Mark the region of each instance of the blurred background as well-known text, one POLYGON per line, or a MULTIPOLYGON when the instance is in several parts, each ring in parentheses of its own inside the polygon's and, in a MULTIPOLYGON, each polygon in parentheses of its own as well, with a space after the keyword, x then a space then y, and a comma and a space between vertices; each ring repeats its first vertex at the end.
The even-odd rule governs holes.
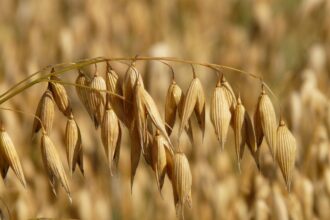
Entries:
MULTIPOLYGON (((287 192, 278 166, 273 162, 265 141, 262 148, 260 173, 249 152, 245 152, 241 174, 237 171, 235 159, 233 133, 230 128, 225 151, 221 152, 210 121, 208 105, 206 118, 207 128, 203 143, 197 128, 195 145, 191 145, 187 138, 182 142, 184 151, 188 157, 193 177, 192 197, 194 206, 184 212, 187 219, 330 219, 330 170, 329 151, 330 117, 329 84, 330 50, 330 2, 326 0, 280 1, 270 0, 206 0, 202 1, 176 0, 159 1, 145 0, 95 0, 79 1, 49 0, 45 1, 29 0, 0 0, 0 89, 1 93, 29 75, 48 65, 101 56, 107 57, 158 56, 169 56, 226 65, 262 76, 276 96, 271 96, 279 119, 281 112, 297 140, 298 150, 291 194, 287 192)), ((78 99, 74 88, 67 87, 73 107, 73 111, 83 135, 85 177, 78 170, 70 177, 65 155, 64 136, 66 118, 56 109, 54 129, 51 136, 60 154, 69 179, 73 202, 69 202, 62 188, 58 188, 58 197, 53 196, 41 158, 39 138, 31 139, 33 117, 10 112, 0 112, 7 130, 14 142, 22 163, 28 186, 24 190, 13 172, 9 171, 7 178, 0 182, 1 213, 14 219, 48 218, 63 219, 176 219, 171 186, 166 177, 162 198, 158 191, 154 175, 150 167, 141 158, 132 193, 130 189, 130 145, 127 129, 123 129, 123 136, 118 175, 111 178, 99 132, 94 127, 87 113, 78 99)), ((166 93, 171 77, 168 67, 158 62, 139 61, 136 66, 145 79, 147 87, 163 116, 166 93)), ((244 105, 252 116, 260 91, 260 81, 232 71, 222 70, 236 94, 240 93, 244 105)), ((10 107, 30 113, 34 113, 40 98, 47 85, 41 84, 35 86, 4 103, 2 107, 10 107)), ((196 66, 196 71, 203 84, 208 104, 217 80, 215 71, 196 66)), ((192 77, 191 66, 172 63, 177 82, 185 92, 192 77)), ((122 76, 128 67, 120 63, 114 63, 114 69, 122 76)), ((78 73, 69 71, 61 79, 73 82, 78 73)), ((99 64, 99 72, 104 73, 104 64, 99 64)))

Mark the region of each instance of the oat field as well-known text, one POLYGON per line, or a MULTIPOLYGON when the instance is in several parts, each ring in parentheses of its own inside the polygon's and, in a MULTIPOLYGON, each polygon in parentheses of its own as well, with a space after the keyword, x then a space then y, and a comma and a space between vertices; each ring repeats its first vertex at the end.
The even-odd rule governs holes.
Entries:
POLYGON ((327 0, 279 1, 272 0, 222 1, 213 0, 199 1, 178 0, 160 1, 93 0, 80 1, 0 0, 0 140, 0 219, 226 219, 322 220, 330 219, 330 64, 330 4, 327 0))

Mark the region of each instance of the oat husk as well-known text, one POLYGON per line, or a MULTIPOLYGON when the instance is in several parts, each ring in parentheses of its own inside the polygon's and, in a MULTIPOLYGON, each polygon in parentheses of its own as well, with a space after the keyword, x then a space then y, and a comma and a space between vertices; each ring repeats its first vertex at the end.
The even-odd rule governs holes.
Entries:
POLYGON ((175 153, 173 159, 173 177, 172 181, 175 203, 176 210, 177 212, 177 216, 183 219, 184 215, 184 205, 187 204, 190 208, 192 205, 191 191, 192 183, 192 177, 190 169, 189 163, 184 153, 175 153))
POLYGON ((3 179, 6 176, 8 169, 10 166, 24 187, 26 187, 26 182, 21 164, 17 153, 12 140, 9 135, 6 131, 2 124, 1 126, 0 135, 0 153, 1 153, 0 157, 2 162, 0 164, 1 172, 3 179))
POLYGON ((288 191, 290 191, 291 182, 294 169, 296 154, 296 148, 297 148, 295 139, 287 127, 284 121, 281 118, 279 126, 277 130, 277 154, 276 158, 282 173, 287 186, 288 191))
MULTIPOLYGON (((171 147, 172 147, 172 145, 170 139, 167 134, 165 126, 165 124, 162 119, 159 112, 157 107, 153 99, 150 95, 145 89, 141 87, 140 92, 135 94, 140 94, 138 95, 140 96, 135 99, 139 98, 140 100, 141 107, 144 109, 146 114, 147 114, 148 118, 150 118, 153 124, 159 131, 163 136, 171 147)), ((145 138, 145 135, 142 136, 145 138)))
POLYGON ((218 82, 216 87, 213 93, 213 96, 211 101, 210 114, 211 121, 214 127, 217 138, 220 143, 221 148, 223 151, 227 136, 227 135, 231 119, 232 115, 231 117, 230 107, 227 100, 226 95, 226 90, 223 86, 222 87, 220 82, 218 82))
POLYGON ((224 89, 225 93, 226 99, 228 102, 230 109, 230 110, 233 115, 237 102, 234 91, 233 90, 229 83, 225 78, 224 75, 222 75, 221 80, 221 84, 224 89))
POLYGON ((41 147, 42 159, 48 175, 51 186, 55 195, 56 195, 56 190, 55 190, 57 183, 60 183, 64 188, 71 202, 70 190, 67 178, 62 164, 58 153, 54 145, 51 140, 45 132, 43 132, 41 139, 41 147))
POLYGON ((171 135, 175 122, 177 113, 180 105, 182 105, 183 99, 184 101, 183 96, 181 88, 177 85, 177 83, 173 80, 171 84, 168 89, 166 97, 165 110, 165 114, 166 130, 169 136, 170 135, 171 135))
POLYGON ((108 103, 104 114, 103 119, 101 126, 101 137, 102 141, 105 151, 110 170, 112 176, 113 174, 113 163, 117 168, 117 164, 119 159, 120 144, 121 138, 121 130, 119 121, 115 113, 111 107, 109 103, 108 103))
POLYGON ((92 91, 89 89, 84 87, 89 85, 89 80, 80 70, 77 78, 76 79, 75 84, 77 84, 76 88, 76 92, 78 96, 78 97, 87 111, 92 120, 93 120, 92 109, 90 108, 89 101, 89 93, 92 91))
POLYGON ((132 103, 133 101, 134 94, 134 90, 137 80, 141 86, 142 87, 144 88, 144 84, 142 78, 139 73, 135 66, 134 62, 128 69, 124 77, 122 88, 124 99, 125 97, 126 102, 123 103, 123 107, 124 109, 125 115, 129 113, 129 111, 131 111, 129 103, 132 103))
POLYGON ((146 144, 147 138, 147 114, 143 97, 145 95, 144 90, 144 89, 138 81, 137 83, 134 92, 134 119, 138 132, 141 149, 144 150, 146 144))
POLYGON ((83 153, 81 135, 80 130, 76 122, 73 117, 72 112, 67 121, 66 128, 65 137, 66 149, 67 159, 69 167, 70 172, 71 176, 72 174, 75 170, 76 166, 77 163, 83 175, 84 174, 83 161, 83 153))
POLYGON ((42 96, 38 104, 38 106, 35 114, 38 118, 34 119, 32 135, 37 132, 43 127, 44 128, 46 132, 50 133, 52 128, 54 117, 54 99, 52 94, 50 90, 48 89, 47 89, 42 96), (41 120, 42 124, 41 126, 40 121, 41 120))
POLYGON ((122 88, 121 84, 122 86, 121 80, 116 72, 112 69, 108 67, 106 74, 106 80, 105 78, 107 89, 107 90, 113 94, 108 94, 107 92, 106 98, 106 102, 110 102, 112 108, 115 112, 117 116, 123 123, 129 127, 130 122, 131 124, 131 119, 130 119, 124 114, 123 105, 123 100, 119 97, 115 95, 114 94, 116 94, 121 96, 123 95, 122 88))
POLYGON ((67 93, 66 90, 63 85, 59 83, 59 82, 63 81, 61 79, 56 76, 52 76, 51 75, 50 80, 56 81, 60 81, 58 82, 49 82, 49 88, 53 95, 54 99, 55 102, 58 108, 65 116, 69 117, 71 113, 72 109, 71 107, 69 98, 67 93))
POLYGON ((104 80, 102 76, 98 76, 97 71, 94 75, 94 76, 90 82, 88 84, 89 87, 93 89, 88 92, 88 100, 89 108, 91 109, 91 113, 93 117, 93 121, 96 129, 101 124, 103 117, 104 110, 105 106, 105 93, 100 91, 104 90, 103 91, 107 89, 105 80, 104 80))
POLYGON ((166 141, 161 134, 157 131, 155 136, 153 142, 151 150, 152 168, 154 170, 158 187, 160 193, 163 186, 164 181, 166 172, 167 159, 166 154, 166 141))
POLYGON ((257 115, 255 119, 255 123, 257 135, 257 142, 259 145, 261 137, 260 130, 260 126, 261 124, 262 131, 265 137, 270 150, 274 160, 276 157, 276 135, 277 121, 275 112, 274 108, 270 99, 266 93, 263 86, 262 92, 257 105, 257 109, 256 113, 257 115))
POLYGON ((202 137, 204 137, 205 127, 205 97, 201 82, 194 74, 194 77, 190 84, 186 94, 184 98, 182 111, 181 116, 181 122, 180 124, 178 137, 180 137, 185 127, 188 126, 188 122, 193 112, 195 112, 196 117, 200 128, 202 132, 202 137))

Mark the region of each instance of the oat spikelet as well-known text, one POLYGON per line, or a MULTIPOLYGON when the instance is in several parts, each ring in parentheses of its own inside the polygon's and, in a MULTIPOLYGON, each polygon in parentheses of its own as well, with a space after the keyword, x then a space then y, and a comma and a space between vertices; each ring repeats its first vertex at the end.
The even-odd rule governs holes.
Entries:
POLYGON ((161 117, 157 107, 154 101, 150 95, 146 90, 142 88, 141 93, 141 101, 143 105, 148 116, 151 120, 155 126, 163 136, 166 140, 171 147, 172 145, 170 139, 167 134, 165 127, 165 125, 161 117))
POLYGON ((89 107, 93 116, 93 120, 96 128, 101 124, 103 117, 105 102, 105 93, 98 90, 105 90, 107 89, 105 80, 104 80, 102 76, 99 76, 97 72, 94 75, 93 79, 89 82, 88 86, 93 89, 88 94, 88 101, 89 107))
MULTIPOLYGON (((261 124, 262 131, 265 136, 268 145, 274 160, 276 157, 276 133, 277 123, 275 111, 271 101, 267 94, 265 92, 264 88, 262 88, 262 92, 257 107, 258 108, 257 112, 259 115, 260 122, 256 121, 256 129, 260 129, 258 126, 261 124), (259 125, 257 124, 260 123, 259 125)), ((257 136, 257 142, 259 137, 261 136, 257 136)))
MULTIPOLYGON (((123 100, 116 96, 112 94, 107 94, 106 97, 106 102, 110 102, 112 108, 115 112, 118 118, 128 127, 131 122, 131 119, 124 114, 123 107, 123 100)), ((123 95, 122 88, 121 84, 122 86, 121 80, 116 72, 108 67, 108 69, 106 73, 106 86, 108 91, 118 95, 123 95)))
MULTIPOLYGON (((51 131, 53 123, 54 115, 54 100, 51 91, 47 89, 44 93, 39 102, 35 115, 39 117, 45 130, 49 133, 51 131)), ((36 118, 34 119, 33 128, 33 134, 39 131, 42 127, 39 120, 36 118)))
POLYGON ((158 188, 161 193, 161 190, 163 185, 166 172, 167 159, 166 155, 166 151, 165 147, 166 141, 159 132, 158 130, 157 130, 153 143, 151 150, 152 168, 154 170, 156 177, 158 188))
POLYGON ((230 108, 226 98, 226 95, 225 88, 218 82, 213 94, 213 96, 211 102, 211 107, 210 111, 211 121, 213 125, 219 142, 220 142, 221 147, 222 151, 227 138, 227 135, 231 118, 230 108))
POLYGON ((189 163, 186 157, 183 153, 176 153, 174 154, 173 163, 173 181, 172 179, 173 188, 175 196, 175 204, 177 212, 177 216, 183 218, 184 214, 184 205, 187 203, 190 208, 192 204, 191 196, 192 178, 189 163))
POLYGON ((183 100, 183 97, 181 88, 175 83, 174 79, 168 89, 166 98, 165 111, 165 121, 167 125, 166 128, 168 135, 170 135, 176 119, 176 115, 179 107, 181 104, 183 100))
MULTIPOLYGON (((71 107, 70 103, 69 98, 65 89, 64 86, 59 83, 55 82, 50 82, 49 84, 50 90, 52 93, 56 104, 60 111, 66 116, 70 116, 72 108, 71 107)), ((51 76, 50 79, 50 80, 57 81, 61 81, 61 79, 55 76, 51 76)))
POLYGON ((223 74, 221 80, 221 85, 224 87, 226 96, 226 101, 227 99, 230 109, 230 110, 233 115, 237 102, 235 95, 235 94, 232 88, 228 82, 225 78, 223 74))
POLYGON ((234 125, 235 144, 236 156, 239 172, 240 170, 240 162, 243 156, 246 139, 246 128, 245 117, 246 111, 243 105, 242 105, 240 97, 238 97, 237 102, 237 104, 235 108, 233 117, 234 125))
POLYGON ((297 148, 295 139, 294 137, 288 129, 284 121, 281 118, 279 126, 277 130, 277 151, 276 158, 284 178, 287 185, 288 191, 290 191, 290 187, 295 163, 296 153, 296 148, 297 148))
POLYGON ((41 150, 43 162, 47 172, 54 194, 56 195, 56 193, 55 188, 58 181, 59 181, 64 188, 67 193, 70 200, 71 201, 70 191, 67 178, 64 169, 57 151, 54 145, 51 140, 45 132, 42 134, 41 141, 41 150))
POLYGON ((92 112, 92 111, 90 108, 88 100, 89 94, 92 91, 82 86, 88 86, 89 82, 88 78, 81 72, 79 70, 79 74, 75 82, 75 84, 77 84, 76 88, 76 92, 79 98, 83 105, 86 109, 91 118, 93 119, 92 112))
MULTIPOLYGON (((106 73, 106 86, 108 91, 115 93, 116 91, 116 90, 118 79, 119 78, 117 73, 112 69, 108 69, 106 73)), ((110 99, 111 101, 114 97, 111 95, 107 94, 107 97, 111 98, 110 99)))
POLYGON ((189 87, 183 102, 182 114, 181 123, 179 129, 179 133, 178 137, 180 137, 184 128, 188 125, 189 118, 190 118, 194 110, 200 128, 202 132, 202 137, 204 137, 205 127, 205 97, 201 82, 194 74, 194 77, 189 87))
POLYGON ((80 169, 82 174, 84 174, 83 163, 83 154, 81 136, 80 130, 76 122, 73 117, 72 112, 67 120, 65 136, 66 150, 68 164, 71 175, 75 170, 76 164, 78 163, 80 169))
POLYGON ((145 95, 144 93, 144 89, 139 82, 137 82, 135 87, 134 94, 134 121, 135 121, 138 132, 139 138, 140 143, 139 143, 143 151, 145 147, 147 139, 147 117, 145 105, 143 97, 145 95))
POLYGON ((123 92, 123 96, 124 96, 126 101, 128 101, 123 104, 125 114, 129 113, 130 110, 129 105, 128 103, 133 101, 133 98, 134 94, 133 94, 135 86, 137 81, 139 81, 140 85, 144 88, 144 84, 142 78, 136 68, 134 62, 128 69, 124 77, 122 90, 123 92))
MULTIPOLYGON (((121 133, 120 124, 118 119, 115 113, 111 107, 109 103, 107 103, 106 109, 103 118, 103 120, 101 124, 101 137, 102 141, 105 151, 108 162, 108 163, 110 170, 112 176, 113 174, 113 163, 117 164, 117 160, 119 159, 115 158, 116 155, 116 151, 118 151, 119 145, 120 145, 121 133)), ((117 154, 119 154, 119 152, 117 152, 117 154)))
POLYGON ((26 183, 22 167, 17 153, 13 143, 9 135, 6 131, 2 124, 1 126, 0 135, 0 151, 1 155, 0 156, 2 161, 1 165, 1 169, 3 176, 4 177, 5 177, 8 169, 8 166, 10 166, 24 187, 26 187, 26 183))

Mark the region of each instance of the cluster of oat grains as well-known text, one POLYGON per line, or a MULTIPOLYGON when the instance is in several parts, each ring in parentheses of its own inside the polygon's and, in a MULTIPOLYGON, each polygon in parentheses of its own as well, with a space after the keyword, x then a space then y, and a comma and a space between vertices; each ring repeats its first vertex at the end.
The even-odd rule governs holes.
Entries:
MULTIPOLYGON (((91 75, 79 69, 75 83, 76 93, 95 126, 99 130, 111 175, 116 173, 120 156, 122 130, 122 126, 127 127, 131 141, 131 188, 142 155, 154 172, 157 185, 161 194, 166 174, 172 185, 174 200, 178 217, 183 218, 185 204, 191 207, 192 203, 191 193, 192 181, 192 176, 187 157, 180 147, 180 138, 183 132, 186 132, 191 142, 194 144, 192 115, 195 114, 199 128, 204 139, 206 116, 206 99, 202 84, 193 67, 193 78, 185 94, 175 80, 173 68, 172 71, 173 77, 166 96, 164 121, 154 100, 144 86, 144 81, 133 61, 123 76, 117 74, 107 60, 106 70, 104 74, 100 74, 95 63, 95 72, 91 75), (176 114, 180 120, 179 130, 175 140, 172 130, 176 121, 176 114)), ((252 119, 245 108, 240 96, 237 96, 227 80, 223 76, 218 79, 211 99, 210 110, 210 118, 222 151, 225 147, 229 130, 231 126, 234 134, 236 158, 239 170, 241 171, 240 162, 243 157, 245 145, 247 146, 259 169, 260 169, 260 149, 264 136, 274 160, 278 163, 289 190, 295 161, 296 149, 295 139, 281 118, 278 126, 274 108, 262 82, 261 94, 252 119)), ((73 111, 67 91, 63 86, 64 82, 58 77, 56 71, 52 68, 48 81, 48 86, 40 100, 35 115, 33 126, 33 134, 41 131, 41 146, 42 158, 54 193, 57 184, 62 184, 70 199, 70 188, 65 171, 56 148, 50 138, 55 112, 55 104, 67 119, 65 134, 65 148, 69 170, 72 175, 77 165, 84 175, 83 158, 83 142, 79 127, 74 117, 73 111)), ((26 185, 22 169, 15 149, 7 133, 2 128, 0 143, 2 160, 1 173, 4 177, 10 165, 24 186, 26 185)))

